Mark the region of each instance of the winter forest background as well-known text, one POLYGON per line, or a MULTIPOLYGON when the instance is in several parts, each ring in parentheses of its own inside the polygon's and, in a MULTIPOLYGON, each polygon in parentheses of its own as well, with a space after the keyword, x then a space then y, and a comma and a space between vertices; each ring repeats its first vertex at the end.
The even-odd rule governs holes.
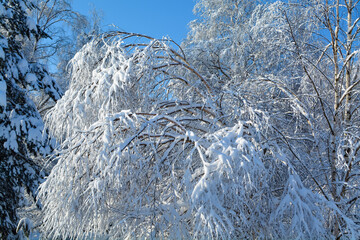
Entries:
POLYGON ((231 0, 198 0, 194 9, 196 20, 189 23, 190 29, 186 39, 181 44, 168 38, 156 39, 140 33, 128 33, 116 29, 104 31, 101 27, 101 19, 95 10, 90 18, 73 11, 70 0, 0 0, 0 239, 295 239, 360 239, 360 37, 360 0, 291 0, 285 1, 231 0))

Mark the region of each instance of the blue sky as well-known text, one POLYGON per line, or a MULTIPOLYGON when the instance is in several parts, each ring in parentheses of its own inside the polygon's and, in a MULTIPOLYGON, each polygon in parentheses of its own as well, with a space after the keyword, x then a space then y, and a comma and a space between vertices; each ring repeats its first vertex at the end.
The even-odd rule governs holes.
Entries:
POLYGON ((86 15, 94 8, 102 11, 103 17, 103 25, 106 26, 113 24, 117 26, 120 30, 145 34, 149 35, 156 38, 160 38, 163 36, 169 36, 177 42, 179 43, 185 38, 188 31, 189 31, 188 24, 190 21, 195 19, 192 10, 195 4, 195 0, 74 0, 73 5, 74 9, 79 12, 86 15))

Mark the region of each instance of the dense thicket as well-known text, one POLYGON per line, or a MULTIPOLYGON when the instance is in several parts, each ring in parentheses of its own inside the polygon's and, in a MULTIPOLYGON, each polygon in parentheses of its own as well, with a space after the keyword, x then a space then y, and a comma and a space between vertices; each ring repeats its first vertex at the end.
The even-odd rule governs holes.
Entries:
MULTIPOLYGON (((360 238, 359 179, 360 172, 359 97, 359 3, 351 0, 335 1, 306 0, 281 1, 199 0, 194 8, 199 18, 191 23, 188 37, 180 46, 168 39, 154 39, 144 35, 119 32, 110 32, 93 39, 80 50, 71 61, 69 67, 71 78, 69 88, 64 95, 45 116, 49 132, 58 140, 59 146, 52 159, 54 166, 46 181, 40 185, 39 195, 43 205, 42 236, 46 238, 100 238, 119 239, 158 238, 183 239, 355 239, 360 238)), ((15 151, 11 141, 10 134, 3 140, 9 150, 15 151)), ((3 109, 12 107, 8 98, 2 98, 3 109)), ((39 79, 37 90, 45 80, 25 75, 24 79, 39 79)), ((48 87, 47 92, 55 94, 57 89, 48 87)), ((31 140, 21 139, 23 145, 31 140)), ((1 91, 11 89, 6 85, 1 91)), ((18 88, 24 93, 27 88, 18 88)))
POLYGON ((107 34, 87 45, 72 60, 72 78, 69 90, 46 117, 51 131, 63 144, 57 155, 57 164, 40 191, 45 207, 44 231, 50 236, 78 237, 93 236, 106 236, 112 238, 269 238, 280 239, 357 238, 359 231, 359 201, 358 114, 357 39, 358 29, 357 3, 308 1, 263 3, 252 1, 203 0, 196 3, 199 19, 191 23, 191 32, 181 48, 167 39, 159 40, 140 35, 116 32, 107 34))

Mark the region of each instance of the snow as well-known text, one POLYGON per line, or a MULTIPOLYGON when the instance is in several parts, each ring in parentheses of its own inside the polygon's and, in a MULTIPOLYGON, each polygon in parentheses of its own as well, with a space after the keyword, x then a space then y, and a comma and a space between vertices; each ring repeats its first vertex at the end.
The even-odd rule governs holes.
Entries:
POLYGON ((0 45, 0 59, 3 59, 4 61, 5 57, 5 53, 2 47, 0 45))
POLYGON ((36 30, 36 24, 34 20, 32 19, 34 18, 28 17, 27 20, 27 25, 30 30, 36 30))
POLYGON ((8 41, 4 38, 0 38, 0 47, 5 48, 9 47, 8 46, 8 41))
POLYGON ((10 149, 16 152, 18 151, 17 135, 15 131, 11 131, 9 134, 9 135, 6 142, 5 141, 4 146, 6 149, 10 149))
POLYGON ((46 85, 51 85, 51 84, 53 80, 49 75, 46 75, 42 80, 42 82, 46 85))
MULTIPOLYGON (((309 105, 300 90, 294 88, 290 85, 299 81, 298 76, 292 78, 286 73, 287 66, 278 73, 271 64, 277 66, 277 59, 272 57, 262 59, 262 51, 267 52, 265 46, 257 52, 261 57, 246 54, 257 50, 258 46, 249 40, 255 30, 265 35, 261 30, 268 21, 279 26, 278 32, 269 30, 279 38, 268 37, 268 47, 283 37, 290 22, 281 25, 277 16, 282 13, 282 6, 275 5, 268 10, 261 8, 253 16, 259 27, 251 28, 252 22, 237 15, 229 15, 251 10, 241 4, 236 9, 231 5, 233 1, 199 0, 199 4, 211 4, 210 12, 216 12, 214 26, 202 27, 205 40, 198 45, 178 52, 165 42, 154 40, 134 48, 126 48, 118 38, 95 40, 84 47, 71 62, 71 81, 69 89, 50 111, 46 118, 50 133, 59 136, 61 145, 56 153, 56 165, 40 189, 39 197, 44 204, 44 231, 67 238, 76 237, 81 238, 89 232, 109 234, 109 238, 141 238, 154 237, 175 239, 188 238, 210 239, 253 238, 262 239, 268 236, 275 238, 307 239, 313 237, 329 239, 331 221, 324 219, 331 215, 325 199, 317 194, 322 190, 327 191, 332 187, 318 177, 320 184, 311 180, 312 172, 317 173, 320 161, 329 149, 327 143, 316 146, 319 154, 310 152, 311 144, 298 141, 295 137, 304 136, 309 139, 309 128, 303 120, 307 119, 317 126, 326 141, 329 132, 322 120, 324 113, 317 115, 314 105, 309 105), (243 66, 254 57, 255 69, 266 69, 271 73, 264 79, 243 66), (215 63, 219 60, 219 69, 229 75, 228 84, 223 84, 222 74, 215 74, 203 62, 215 63), (217 39, 219 30, 225 30, 221 18, 237 21, 233 26, 227 26, 233 33, 223 33, 229 40, 217 39), (275 87, 278 96, 269 95, 261 90, 272 91, 275 87), (252 77, 242 77, 242 71, 252 77), (300 120, 298 126, 293 114, 300 120), (298 169, 293 168, 290 163, 294 163, 298 169), (214 89, 213 93, 205 89, 214 89)), ((27 140, 38 141, 40 125, 33 124, 27 140)), ((280 54, 285 62, 298 65, 298 59, 291 63, 290 56, 280 54)), ((28 73, 26 81, 35 86, 36 77, 28 73)), ((284 40, 279 46, 293 47, 293 40, 286 45, 284 40)), ((277 42, 270 51, 277 54, 277 42)), ((344 232, 348 231, 350 224, 346 223, 344 232)), ((322 166, 325 171, 330 169, 322 166)), ((322 81, 320 76, 316 81, 322 81)))
POLYGON ((19 70, 22 75, 24 75, 28 72, 29 68, 29 65, 26 59, 20 59, 17 65, 19 70))
POLYGON ((25 81, 32 86, 36 86, 37 82, 37 78, 35 74, 31 73, 27 73, 25 77, 25 81))
POLYGON ((19 1, 21 10, 25 11, 25 13, 28 8, 25 4, 23 0, 21 0, 19 1))
POLYGON ((13 10, 10 8, 6 10, 6 15, 8 18, 12 18, 14 14, 13 15, 13 10))
POLYGON ((6 87, 6 82, 0 78, 0 105, 4 110, 6 107, 6 91, 7 85, 6 87))
POLYGON ((6 13, 6 11, 3 5, 1 3, 0 6, 0 15, 5 15, 6 13))
POLYGON ((30 128, 28 131, 28 137, 29 141, 36 142, 40 142, 42 139, 42 135, 40 130, 35 128, 30 128))

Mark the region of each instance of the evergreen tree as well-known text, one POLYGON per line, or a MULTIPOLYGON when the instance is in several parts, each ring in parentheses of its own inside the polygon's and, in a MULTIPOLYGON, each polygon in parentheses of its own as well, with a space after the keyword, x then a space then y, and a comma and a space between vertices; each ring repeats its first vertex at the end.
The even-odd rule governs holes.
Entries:
POLYGON ((44 66, 27 61, 21 51, 21 41, 32 36, 36 39, 47 37, 45 33, 40 31, 36 24, 26 13, 36 6, 25 0, 0 0, 0 239, 13 239, 16 233, 15 229, 18 221, 17 210, 25 201, 24 196, 25 191, 34 198, 36 190, 41 179, 41 158, 50 152, 51 148, 46 143, 43 133, 43 122, 30 96, 42 91, 46 93, 55 100, 60 98, 61 92, 54 80, 49 76, 44 66))

